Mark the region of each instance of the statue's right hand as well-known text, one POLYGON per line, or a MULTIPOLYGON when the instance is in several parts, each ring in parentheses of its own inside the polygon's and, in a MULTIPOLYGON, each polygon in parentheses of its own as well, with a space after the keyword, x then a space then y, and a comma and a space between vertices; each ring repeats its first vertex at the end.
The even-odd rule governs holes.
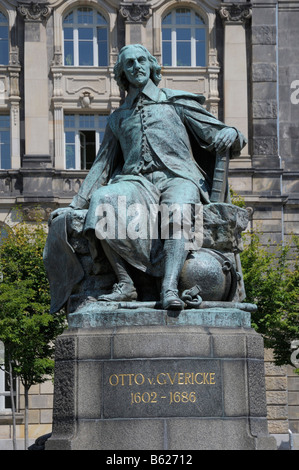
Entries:
POLYGON ((54 218, 58 217, 59 215, 66 214, 74 210, 73 209, 73 208, 69 206, 67 207, 65 207, 59 208, 55 210, 51 213, 48 221, 48 225, 50 226, 54 218))

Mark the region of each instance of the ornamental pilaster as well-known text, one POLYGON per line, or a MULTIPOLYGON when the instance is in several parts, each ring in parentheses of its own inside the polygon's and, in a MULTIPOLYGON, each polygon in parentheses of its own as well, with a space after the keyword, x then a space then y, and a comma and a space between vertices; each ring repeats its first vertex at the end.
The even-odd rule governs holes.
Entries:
POLYGON ((51 8, 46 4, 42 2, 33 2, 33 1, 29 3, 25 3, 19 2, 18 10, 21 15, 23 16, 25 21, 29 21, 40 22, 47 20, 51 13, 51 8))
POLYGON ((234 4, 226 4, 221 7, 219 11, 220 16, 224 22, 229 23, 235 23, 235 24, 239 23, 244 23, 252 17, 252 11, 251 4, 236 4, 232 3, 234 4))
POLYGON ((125 3, 125 2, 120 4, 120 12, 125 21, 135 23, 139 23, 146 22, 149 18, 151 16, 151 12, 150 5, 148 4, 136 2, 132 3, 125 3))

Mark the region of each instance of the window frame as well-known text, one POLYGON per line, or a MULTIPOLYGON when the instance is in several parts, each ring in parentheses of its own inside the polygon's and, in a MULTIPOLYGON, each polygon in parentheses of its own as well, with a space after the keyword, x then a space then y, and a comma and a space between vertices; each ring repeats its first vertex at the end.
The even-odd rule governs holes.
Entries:
POLYGON ((71 171, 76 170, 89 171, 85 168, 81 168, 81 164, 80 133, 87 131, 95 131, 95 157, 96 157, 103 139, 104 134, 107 123, 108 114, 100 113, 83 113, 65 112, 64 117, 64 165, 66 170, 71 171), (67 167, 67 145, 71 145, 74 146, 75 162, 75 167, 67 167), (81 125, 80 120, 81 117, 86 117, 91 115, 94 119, 94 124, 91 126, 85 125, 81 125), (69 115, 74 117, 74 126, 66 126, 66 119, 69 115), (71 132, 74 133, 74 139, 72 143, 67 141, 67 132, 71 132), (105 118, 105 126, 101 126, 101 118, 105 118))
POLYGON ((2 38, 0 34, 0 66, 5 66, 9 65, 9 42, 10 38, 9 37, 10 33, 9 28, 9 20, 6 14, 1 10, 0 11, 0 27, 6 27, 7 29, 7 38, 2 38), (3 63, 1 62, 2 50, 2 41, 3 43, 7 42, 5 49, 4 56, 5 54, 5 59, 3 63), (2 15, 5 19, 5 21, 2 21, 2 15))
POLYGON ((62 62, 64 66, 79 67, 108 67, 109 63, 109 23, 105 16, 99 11, 93 7, 87 6, 79 6, 67 12, 62 19, 62 31, 63 55, 62 62), (93 63, 88 65, 80 64, 80 44, 86 42, 92 42, 92 51, 93 63), (106 48, 104 60, 105 64, 100 64, 99 43, 101 42, 98 37, 98 32, 101 28, 106 30, 106 48), (84 8, 92 12, 93 18, 92 23, 84 23, 79 21, 78 12, 84 8), (66 64, 65 44, 68 42, 72 43, 72 52, 73 64, 66 64), (92 38, 88 39, 80 38, 79 29, 88 28, 92 30, 92 38), (65 29, 73 30, 72 40, 65 37, 65 29), (68 23, 64 21, 72 14, 74 19, 68 23), (102 18, 105 23, 102 24, 97 22, 98 15, 102 18))
POLYGON ((202 15, 191 7, 176 7, 165 13, 161 18, 161 22, 162 64, 165 67, 207 67, 208 37, 207 33, 208 29, 207 23, 202 15), (177 39, 177 30, 180 30, 189 28, 191 33, 190 42, 190 65, 177 65, 177 45, 181 41, 177 39), (196 65, 196 52, 197 47, 196 30, 204 30, 205 34, 204 40, 199 42, 204 42, 204 48, 205 54, 204 61, 204 65, 196 65), (191 14, 191 20, 190 24, 178 24, 176 21, 176 12, 179 10, 188 10, 191 14), (163 43, 167 41, 171 44, 171 65, 165 65, 163 55, 163 43), (171 36, 170 40, 163 40, 163 28, 171 30, 171 36), (171 20, 169 24, 163 22, 169 15, 171 20), (202 24, 196 24, 196 16, 198 16, 202 22, 202 24))
POLYGON ((11 169, 11 126, 10 115, 6 113, 0 113, 0 170, 6 170, 11 169), (4 167, 2 163, 2 146, 4 145, 8 145, 9 162, 8 166, 4 167), (6 142, 2 142, 2 132, 8 132, 8 141, 6 142), (1 118, 4 117, 7 119, 7 126, 2 125, 1 118))
MULTIPOLYGON (((12 413, 11 400, 11 394, 10 390, 7 390, 6 386, 7 380, 6 382, 6 377, 7 371, 3 369, 3 365, 5 368, 5 345, 1 340, 0 342, 0 398, 0 413, 12 413), (6 406, 6 399, 9 398, 10 406, 6 406), (3 355, 1 358, 1 351, 3 355), (1 359, 3 359, 3 363, 2 361, 1 359)), ((18 382, 15 377, 13 381, 14 383, 14 387, 13 394, 16 407, 17 405, 17 398, 19 393, 18 388, 18 382)))

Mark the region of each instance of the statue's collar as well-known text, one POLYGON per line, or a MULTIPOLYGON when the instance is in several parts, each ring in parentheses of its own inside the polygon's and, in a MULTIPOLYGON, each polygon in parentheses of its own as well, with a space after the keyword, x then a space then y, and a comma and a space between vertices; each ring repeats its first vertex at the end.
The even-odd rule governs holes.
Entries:
MULTIPOLYGON (((153 83, 151 79, 150 78, 141 93, 153 101, 157 102, 159 101, 159 97, 161 90, 153 83)), ((136 88, 131 88, 126 98, 125 103, 126 107, 132 107, 133 104, 136 98, 139 94, 140 90, 136 88)))

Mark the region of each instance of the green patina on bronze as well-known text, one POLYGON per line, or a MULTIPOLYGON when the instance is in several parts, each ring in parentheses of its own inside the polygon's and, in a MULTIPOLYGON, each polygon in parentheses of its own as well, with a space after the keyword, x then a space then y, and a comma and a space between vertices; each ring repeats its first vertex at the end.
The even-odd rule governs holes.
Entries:
MULTIPOLYGON (((134 239, 127 237, 122 239, 118 236, 99 240, 96 230, 99 219, 98 208, 108 203, 113 209, 119 226, 128 228, 129 220, 126 211, 119 210, 119 198, 125 198, 127 208, 138 202, 148 214, 151 205, 204 205, 205 211, 203 245, 198 247, 198 251, 204 247, 211 249, 207 256, 215 258, 215 250, 235 256, 241 250, 232 246, 246 226, 246 211, 230 204, 227 180, 228 159, 238 156, 246 143, 244 136, 236 129, 228 126, 218 120, 203 107, 205 97, 186 92, 157 87, 161 79, 161 69, 154 57, 141 45, 131 45, 121 49, 115 69, 115 77, 119 86, 127 91, 125 102, 110 115, 101 148, 93 165, 77 194, 68 208, 58 209, 52 213, 49 223, 49 234, 44 257, 51 288, 52 303, 51 311, 55 312, 68 300, 76 284, 80 283, 86 274, 70 241, 70 228, 78 218, 78 213, 82 215, 77 233, 87 241, 95 273, 104 255, 109 262, 117 281, 112 293, 99 295, 91 290, 89 294, 99 302, 133 302, 140 298, 140 292, 136 289, 134 277, 131 272, 131 267, 161 281, 161 295, 154 300, 160 301, 163 309, 180 311, 186 306, 179 287, 180 277, 190 255, 190 249, 186 249, 186 234, 179 239, 154 239, 149 236, 134 239), (223 243, 219 251, 219 238, 223 243)), ((208 298, 201 286, 195 281, 198 291, 197 300, 232 300, 232 296, 218 299, 208 298)), ((170 216, 169 225, 175 223, 170 216)), ((196 269, 200 269, 197 258, 196 269)), ((238 271, 238 265, 232 271, 238 271)), ((149 287, 144 285, 142 291, 149 287)))

